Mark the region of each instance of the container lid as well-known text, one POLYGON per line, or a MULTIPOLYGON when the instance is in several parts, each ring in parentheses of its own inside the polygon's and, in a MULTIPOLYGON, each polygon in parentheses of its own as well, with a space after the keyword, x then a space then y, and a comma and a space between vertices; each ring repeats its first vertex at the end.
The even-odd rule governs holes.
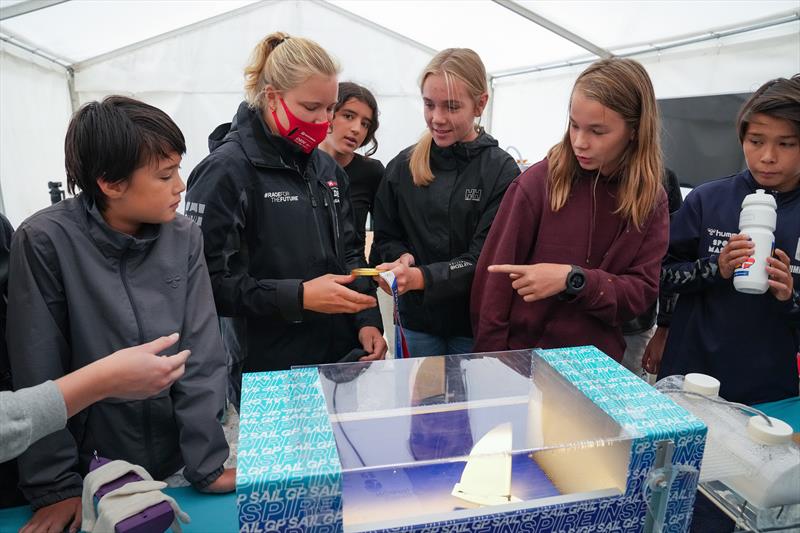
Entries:
POLYGON ((762 205, 777 208, 777 204, 773 195, 766 193, 764 189, 757 189, 753 194, 746 195, 742 203, 742 208, 754 205, 762 205))
POLYGON ((720 381, 710 376, 699 373, 690 373, 684 377, 683 391, 693 392, 709 396, 718 396, 720 387, 720 381))
POLYGON ((768 425, 765 419, 760 416, 754 416, 749 419, 747 428, 749 436, 754 440, 761 443, 769 445, 776 445, 785 444, 791 442, 793 430, 791 426, 782 420, 772 417, 768 417, 772 423, 772 426, 768 425))

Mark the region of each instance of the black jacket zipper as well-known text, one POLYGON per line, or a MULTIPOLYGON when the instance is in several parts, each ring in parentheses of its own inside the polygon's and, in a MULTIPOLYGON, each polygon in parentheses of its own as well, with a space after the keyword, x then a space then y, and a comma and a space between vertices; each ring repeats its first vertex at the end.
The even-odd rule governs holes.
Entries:
MULTIPOLYGON (((312 214, 317 235, 319 248, 322 254, 322 258, 327 264, 328 255, 325 249, 322 232, 318 218, 317 211, 318 204, 311 185, 311 182, 306 172, 303 172, 301 175, 306 184, 312 207, 312 214)), ((295 170, 300 173, 299 169, 295 166, 295 170)))
POLYGON ((329 209, 329 213, 331 218, 334 241, 334 248, 338 259, 343 262, 342 256, 343 254, 340 239, 340 227, 333 192, 327 185, 322 185, 324 206, 329 209), (328 194, 330 191, 331 201, 328 203, 328 194))

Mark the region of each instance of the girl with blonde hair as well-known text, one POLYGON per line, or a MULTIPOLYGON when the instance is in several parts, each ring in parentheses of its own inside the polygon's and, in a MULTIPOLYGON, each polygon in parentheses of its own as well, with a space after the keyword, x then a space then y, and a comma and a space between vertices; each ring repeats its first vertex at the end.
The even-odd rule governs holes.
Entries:
POLYGON ((286 369, 293 365, 329 363, 360 350, 365 359, 383 358, 386 348, 373 287, 367 279, 356 280, 348 274, 354 268, 366 266, 354 227, 347 175, 328 154, 316 148, 326 137, 337 101, 338 66, 325 50, 311 40, 276 32, 264 38, 256 47, 245 73, 245 101, 241 103, 232 122, 218 127, 209 138, 211 152, 191 173, 188 183, 186 214, 194 219, 203 231, 206 257, 226 343, 233 359, 231 396, 236 403, 240 382, 239 367, 248 372, 286 369))
POLYGON ((375 211, 375 240, 370 262, 395 273, 398 285, 400 318, 405 328, 409 351, 412 356, 419 356, 468 352, 472 350, 472 333, 468 314, 469 292, 479 254, 506 189, 519 172, 516 162, 478 124, 489 97, 485 69, 480 57, 470 49, 454 48, 444 50, 435 56, 421 74, 421 90, 427 131, 416 144, 404 150, 390 162, 376 198, 375 211))
POLYGON ((593 63, 577 78, 570 100, 568 129, 560 143, 554 146, 543 160, 526 171, 509 188, 479 262, 472 291, 471 310, 476 336, 476 351, 594 345, 619 362, 625 349, 621 324, 645 312, 657 299, 660 265, 666 250, 668 230, 667 198, 661 180, 663 169, 659 143, 659 121, 653 87, 644 67, 630 59, 608 59, 593 63))

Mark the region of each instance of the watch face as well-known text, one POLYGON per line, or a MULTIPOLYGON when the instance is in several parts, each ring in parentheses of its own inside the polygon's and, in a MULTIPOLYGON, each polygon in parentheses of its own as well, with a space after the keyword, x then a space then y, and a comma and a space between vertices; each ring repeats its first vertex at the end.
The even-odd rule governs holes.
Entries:
POLYGON ((576 272, 571 276, 570 281, 570 285, 572 289, 578 290, 582 288, 585 282, 585 276, 581 273, 576 272))

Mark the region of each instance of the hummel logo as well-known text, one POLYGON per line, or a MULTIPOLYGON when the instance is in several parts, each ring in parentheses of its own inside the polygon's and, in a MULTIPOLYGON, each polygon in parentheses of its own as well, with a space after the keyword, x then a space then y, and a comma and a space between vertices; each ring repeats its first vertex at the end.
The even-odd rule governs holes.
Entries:
POLYGON ((169 277, 165 279, 166 284, 175 289, 179 287, 179 283, 181 280, 180 276, 175 276, 173 277, 169 277))

